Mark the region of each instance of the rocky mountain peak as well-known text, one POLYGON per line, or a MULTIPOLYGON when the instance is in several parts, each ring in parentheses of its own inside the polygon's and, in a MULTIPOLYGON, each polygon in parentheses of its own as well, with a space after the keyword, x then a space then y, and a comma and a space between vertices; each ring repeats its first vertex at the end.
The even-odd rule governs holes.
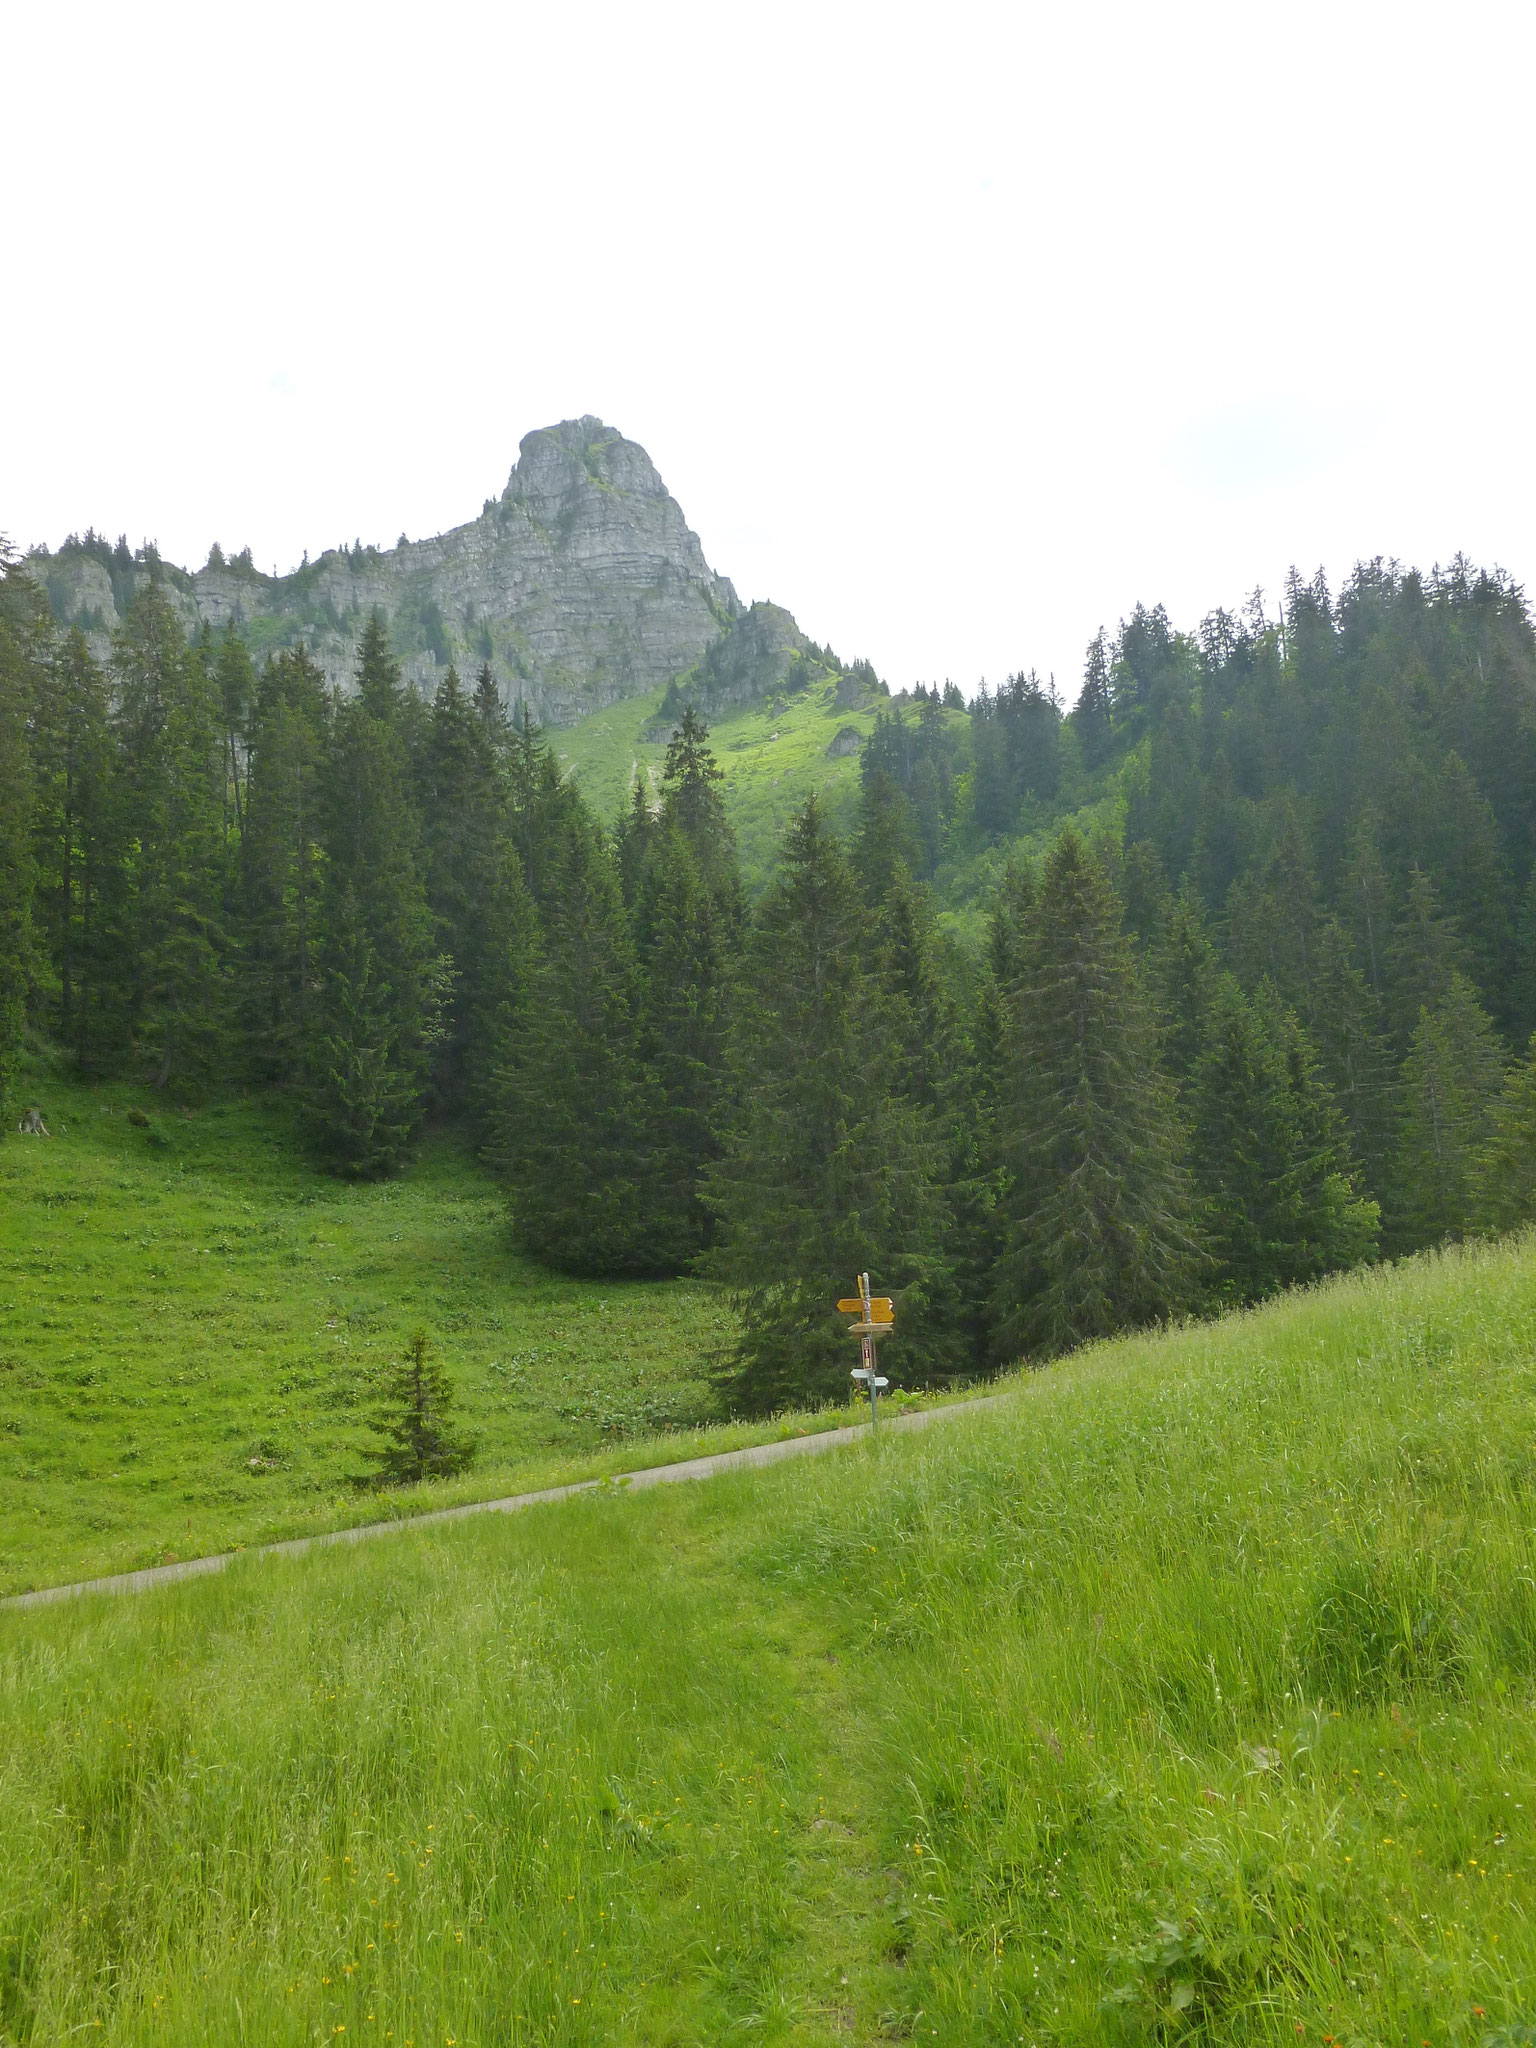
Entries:
POLYGON ((669 494, 647 451, 593 415, 533 431, 521 439, 518 461, 511 472, 503 499, 524 500, 548 495, 561 496, 586 486, 619 490, 634 496, 665 499, 669 494))
POLYGON ((159 574, 191 629, 234 624, 262 655, 303 640, 337 686, 350 687, 360 633, 374 609, 381 611, 408 677, 430 695, 451 662, 466 676, 488 664, 510 706, 524 700, 541 721, 562 725, 620 699, 643 694, 692 669, 744 614, 731 582, 715 573, 645 450, 590 414, 525 435, 505 490, 477 518, 444 534, 390 548, 334 548, 286 577, 262 576, 246 557, 216 560, 194 573, 112 550, 93 534, 32 558, 61 624, 80 625, 102 654, 139 579, 159 574))

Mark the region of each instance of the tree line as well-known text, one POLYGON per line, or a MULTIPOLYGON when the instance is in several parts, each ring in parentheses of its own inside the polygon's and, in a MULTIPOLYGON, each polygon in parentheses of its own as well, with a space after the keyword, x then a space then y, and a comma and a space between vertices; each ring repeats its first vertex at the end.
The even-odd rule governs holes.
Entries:
POLYGON ((1090 648, 1083 696, 1071 713, 1029 677, 971 706, 969 748, 956 746, 938 693, 891 707, 866 747, 856 826, 841 837, 813 798, 790 823, 766 893, 747 903, 704 720, 684 705, 655 797, 640 784, 617 822, 595 819, 525 710, 509 722, 488 669, 467 690, 451 671, 431 703, 406 686, 377 617, 362 636, 354 689, 335 694, 301 646, 257 665, 236 631, 186 638, 153 580, 135 593, 104 666, 77 632, 61 636, 14 559, 0 588, 0 1083, 11 1084, 28 1033, 59 1047, 86 1077, 132 1072, 175 1094, 235 1083, 288 1090, 330 1170, 360 1179, 398 1170, 428 1117, 458 1119, 505 1183, 518 1242, 547 1264, 593 1276, 706 1273, 732 1290, 742 1337, 725 1376, 735 1406, 764 1409, 843 1391, 850 1358, 833 1303, 862 1269, 901 1305, 890 1363, 906 1384, 950 1382, 1161 1318, 1243 1302, 1373 1257, 1521 1221, 1536 1209, 1536 1057, 1532 1056, 1533 642, 1521 595, 1506 579, 1362 569, 1336 605, 1321 584, 1291 587, 1283 621, 1215 616, 1193 637, 1144 612, 1090 648), (964 830, 994 869, 982 943, 966 948, 944 932, 930 881, 964 830))

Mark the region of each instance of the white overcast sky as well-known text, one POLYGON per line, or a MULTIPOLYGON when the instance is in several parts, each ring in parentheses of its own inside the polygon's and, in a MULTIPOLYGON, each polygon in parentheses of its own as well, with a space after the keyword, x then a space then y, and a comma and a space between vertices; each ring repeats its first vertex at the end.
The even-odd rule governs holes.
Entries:
POLYGON ((1535 9, 1526 4, 1242 4, 735 4, 264 4, 86 4, 9 10, 0 49, 0 172, 7 205, 0 326, 0 530, 25 546, 92 524, 196 567, 214 539, 281 568, 353 536, 387 545, 461 522, 502 489, 523 433, 589 411, 646 445, 716 566, 749 598, 771 595, 847 658, 864 652, 893 683, 1039 667, 1075 693, 1086 641, 1142 598, 1186 623, 1285 574, 1380 553, 1427 565, 1458 550, 1536 579, 1536 386, 1531 335, 1535 9))

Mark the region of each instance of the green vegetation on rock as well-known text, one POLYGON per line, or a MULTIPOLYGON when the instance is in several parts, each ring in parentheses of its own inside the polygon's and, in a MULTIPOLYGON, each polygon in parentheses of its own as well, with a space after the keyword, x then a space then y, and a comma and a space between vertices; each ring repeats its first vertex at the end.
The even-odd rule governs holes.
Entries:
MULTIPOLYGON (((759 894, 769 881, 785 827, 811 794, 816 796, 834 829, 852 830, 861 790, 860 753, 828 754, 839 734, 850 728, 866 738, 888 701, 880 694, 850 708, 839 700, 838 678, 828 675, 771 704, 729 708, 710 717, 710 741, 723 774, 721 791, 739 847, 743 880, 750 893, 759 894)), ((599 817, 612 820, 626 808, 636 781, 658 801, 671 725, 657 720, 665 692, 655 692, 594 714, 550 736, 557 760, 599 817)), ((965 731, 964 713, 946 712, 946 725, 957 737, 965 731)))

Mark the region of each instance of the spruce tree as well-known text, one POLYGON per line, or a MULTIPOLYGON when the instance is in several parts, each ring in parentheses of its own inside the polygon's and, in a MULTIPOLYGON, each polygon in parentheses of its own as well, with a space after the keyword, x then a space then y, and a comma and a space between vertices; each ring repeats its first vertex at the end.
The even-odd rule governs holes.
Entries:
POLYGON ((982 1141, 987 1122, 951 988, 928 888, 898 864, 876 910, 867 959, 878 978, 878 997, 892 1040, 894 1087, 903 1100, 921 1112, 935 1140, 934 1179, 946 1212, 945 1228, 935 1237, 923 1286, 908 1298, 903 1319, 902 1370, 906 1383, 951 1381, 986 1363, 981 1311, 991 1244, 988 1232, 995 1196, 982 1141))
POLYGON ((641 1054, 647 1074, 655 1169, 650 1226, 661 1264, 676 1271, 706 1248, 713 1221, 700 1196, 700 1179, 716 1156, 726 1090, 725 1052, 735 950, 732 923, 717 891, 708 886, 699 871, 693 843, 677 822, 665 818, 655 831, 643 887, 645 912, 641 921, 641 1054))
POLYGON ((631 788, 628 808, 617 820, 614 836, 622 896, 627 909, 634 912, 640 904, 651 853, 657 831, 657 820, 643 774, 637 773, 631 788))
POLYGON ((993 982, 1002 997, 1010 996, 1024 967, 1027 939, 1033 925, 1038 899, 1038 879, 1034 867, 1026 861, 1013 860, 1008 864, 994 900, 988 925, 987 960, 993 982))
POLYGON ((1251 988, 1267 980, 1289 1006, 1308 1018, 1315 962, 1316 890, 1308 847, 1293 809, 1288 803, 1281 807, 1274 850, 1262 867, 1238 879, 1229 892, 1225 904, 1229 954, 1243 982, 1251 988))
POLYGON ((454 1390, 448 1375, 432 1355, 431 1343, 424 1331, 415 1332, 403 1353, 384 1372, 377 1405, 368 1425, 380 1441, 365 1452, 378 1467, 377 1484, 405 1485, 454 1476, 470 1468, 478 1448, 475 1440, 453 1426, 454 1390))
POLYGON ((325 770, 323 797, 325 870, 318 993, 310 1015, 308 1065, 311 1111, 318 1144, 336 1172, 365 1179, 392 1171, 403 1161, 421 1118, 433 1051, 438 1041, 451 969, 439 951, 424 884, 424 862, 403 748, 391 724, 373 713, 360 695, 338 713, 325 770))
POLYGON ((904 867, 898 867, 865 928, 866 962, 879 978, 881 1002, 889 1020, 894 1049, 896 1084, 905 1096, 928 1112, 940 1113, 962 1062, 959 1020, 941 965, 934 909, 928 889, 904 867))
POLYGON ((109 682, 77 628, 67 634, 41 679, 33 717, 32 748, 38 916, 51 968, 49 1025, 84 1073, 98 1075, 121 1053, 128 1037, 130 992, 125 919, 129 845, 114 747, 109 682))
POLYGON ((1509 1070, 1502 1091, 1490 1110, 1487 1136, 1475 1166, 1475 1214, 1480 1227, 1496 1231, 1509 1231, 1536 1220, 1536 1039, 1534 1035, 1523 1058, 1509 1070))
MULTIPOLYGON (((761 1411, 842 1395, 853 1360, 834 1304, 867 1269, 877 1292, 902 1291, 904 1314, 918 1311, 945 1220, 936 1186, 939 1150, 929 1117, 900 1093, 897 1050, 876 977, 864 963, 869 946, 864 907, 846 857, 812 796, 788 830, 775 880, 760 906, 748 946, 744 994, 730 1038, 732 1118, 725 1132, 722 1157, 706 1175, 706 1195, 718 1219, 719 1236, 705 1268, 728 1286, 741 1333, 726 1382, 734 1406, 761 1411)), ((902 1372, 899 1337, 882 1354, 892 1374, 902 1372)))
POLYGON ((456 672, 451 666, 428 715, 423 744, 422 808, 427 860, 427 891, 441 949, 454 963, 455 981, 437 1064, 437 1094, 443 1103, 458 1104, 484 1078, 469 1073, 470 1041, 486 999, 481 983, 489 967, 494 934, 489 919, 509 826, 506 792, 492 732, 462 692, 456 672))
POLYGON ((1248 867, 1254 833, 1254 804, 1239 792, 1225 748, 1218 749, 1202 794, 1190 860, 1190 877, 1205 908, 1213 918, 1222 911, 1234 881, 1248 867))
POLYGON ((152 576, 136 594, 114 639, 113 663, 117 689, 116 717, 123 772, 127 833, 137 842, 126 909, 133 978, 134 1029, 160 1088, 175 1079, 206 1078, 227 1053, 226 903, 229 879, 225 825, 226 777, 218 695, 199 648, 188 648, 163 586, 152 576))
POLYGON ((853 850, 853 865, 868 904, 878 908, 893 886, 898 873, 915 876, 922 864, 922 852, 913 821, 911 807, 898 785, 884 769, 874 768, 863 777, 858 829, 853 850))
POLYGON ((1398 1245, 1406 1250, 1462 1235, 1476 1223, 1484 1149, 1489 1139, 1493 1110, 1503 1088, 1505 1063, 1502 1045, 1468 978, 1452 969, 1442 998, 1421 1011, 1402 1072, 1403 1106, 1399 1147, 1395 1163, 1393 1212, 1398 1245))
POLYGON ((1146 952, 1160 945, 1164 939, 1174 916, 1174 899, 1167 882, 1165 868, 1155 846, 1146 840, 1138 840, 1125 846, 1118 887, 1123 905, 1126 930, 1146 952))
POLYGON ((473 701, 477 723, 498 760, 510 744, 511 733, 500 690, 489 663, 485 661, 477 675, 473 701))
POLYGON ((991 843, 1014 829, 1019 811, 1019 794, 1014 785, 1002 723, 984 686, 970 707, 972 768, 970 793, 972 822, 983 843, 991 843))
POLYGON ((1064 832, 1046 861, 1008 1013, 998 1139, 1009 1182, 1002 1202, 1003 1248, 993 1279, 994 1354, 1000 1363, 1022 1355, 1038 1358, 1174 1311, 1191 1300, 1198 1256, 1190 1181, 1182 1162, 1184 1139, 1169 1084, 1158 1064, 1156 1031, 1114 896, 1101 866, 1075 831, 1064 832))
POLYGON ((1516 919, 1510 915, 1513 889, 1493 808, 1482 794, 1461 755, 1453 748, 1431 766, 1416 827, 1424 848, 1426 865, 1436 877, 1439 893, 1463 943, 1466 971, 1480 989, 1489 991, 1497 1015, 1506 1008, 1496 997, 1513 982, 1516 919))
POLYGON ((311 1012, 308 1051, 310 1106, 318 1147, 332 1169, 345 1178, 377 1179, 402 1164, 421 1116, 425 1061, 405 1034, 397 993, 372 938, 364 904, 352 880, 336 878, 327 890, 318 998, 311 1012))
POLYGON ((1202 1050, 1212 989, 1217 975, 1217 957, 1198 896, 1186 888, 1176 900, 1160 943, 1150 958, 1150 980, 1163 1021, 1162 1062, 1182 1092, 1189 1088, 1202 1050))
POLYGON ((1425 1008, 1433 1008, 1447 995, 1454 975, 1467 975, 1468 955, 1454 920, 1444 913, 1432 879, 1416 864, 1411 870, 1402 912, 1394 925, 1388 950, 1388 987, 1393 1020, 1400 1045, 1406 1048, 1425 1008))
POLYGON ((509 1179, 514 1230, 522 1247, 536 1258, 566 1272, 610 1275, 675 1271, 676 1243, 661 1242, 654 1227, 655 1170, 650 1123, 653 1085, 642 1064, 639 984, 614 860, 588 819, 574 816, 547 872, 541 951, 526 1001, 524 1019, 499 1078, 499 1103, 489 1154, 509 1179))
POLYGON ((301 1077, 311 1038, 312 1010, 318 966, 323 885, 323 766, 329 738, 330 709, 323 675, 301 646, 276 655, 263 670, 248 723, 248 766, 242 858, 244 926, 241 973, 247 1055, 254 1072, 262 1078, 294 1081, 301 1077))
POLYGON ((250 724, 255 709, 257 690, 255 671, 244 638, 230 625, 215 653, 206 656, 217 682, 223 732, 226 787, 236 833, 243 840, 245 829, 248 788, 250 724))
POLYGON ((407 785, 420 817, 429 787, 428 737, 430 714, 417 687, 405 684, 401 664, 392 651, 388 629, 381 612, 374 608, 359 640, 355 678, 358 699, 366 710, 393 734, 406 772, 407 785))
POLYGON ((711 1239, 714 1220, 699 1194, 700 1177, 716 1155, 725 1088, 725 1045, 743 907, 733 836, 717 790, 722 777, 708 744, 708 726, 689 705, 669 743, 659 805, 653 813, 637 781, 631 813, 618 835, 617 855, 637 949, 642 1061, 650 1080, 655 1178, 652 1230, 669 1266, 680 1267, 697 1257, 711 1239))
POLYGON ((1380 850, 1380 816, 1374 805, 1367 804, 1357 822, 1351 838, 1348 866, 1344 881, 1342 915, 1354 938, 1357 960, 1378 1005, 1385 1001, 1390 959, 1392 920, 1390 890, 1380 850))
POLYGON ((708 744, 709 727, 691 704, 685 707, 679 724, 669 740, 663 774, 661 812, 663 821, 676 827, 689 842, 701 883, 715 898, 731 927, 741 915, 741 891, 735 837, 726 817, 720 790, 723 775, 708 744))
POLYGON ((1205 1200, 1205 1231, 1213 1263, 1211 1286, 1218 1301, 1252 1302, 1275 1290, 1359 1263, 1374 1251, 1380 1212, 1358 1190, 1344 1132, 1311 1044, 1293 1016, 1268 988, 1249 998, 1231 975, 1223 975, 1211 989, 1203 1048, 1193 1078, 1196 1176, 1205 1200))
POLYGON ((1078 736, 1084 763, 1092 770, 1107 761, 1112 743, 1112 695, 1110 653, 1105 632, 1102 627, 1087 651, 1083 688, 1070 720, 1078 736))
POLYGON ((935 695, 921 707, 912 770, 904 789, 920 851, 917 873, 925 879, 933 877, 945 852, 953 803, 953 767, 948 750, 946 730, 935 695))
POLYGON ((0 543, 0 1107, 7 1102, 16 1077, 23 1042, 34 959, 33 902, 35 880, 33 779, 28 740, 29 711, 37 694, 48 635, 38 593, 7 549, 0 543))
POLYGON ((392 724, 401 708, 404 697, 400 665, 391 651, 387 629, 380 610, 373 609, 359 641, 355 678, 358 700, 374 719, 385 725, 392 724))
POLYGON ((560 769, 525 701, 520 706, 507 756, 511 833, 523 867, 524 878, 532 900, 542 914, 551 907, 565 866, 569 835, 585 814, 578 795, 562 778, 560 769))
POLYGON ((1366 1190, 1381 1201, 1388 1194, 1396 1112, 1395 1081, 1390 1048, 1379 1027, 1379 1009, 1363 971, 1356 965, 1349 936, 1335 920, 1326 921, 1317 936, 1311 1006, 1313 1023, 1309 1034, 1316 1047, 1321 1068, 1347 1129, 1351 1154, 1358 1163, 1366 1190))
POLYGON ((506 839, 498 843, 484 886, 479 933, 481 950, 473 962, 467 963, 462 1065, 466 1106, 479 1144, 493 1148, 497 1139, 504 1073, 520 1061, 540 946, 537 916, 524 878, 521 860, 514 846, 506 839))
POLYGON ((1036 873, 1029 863, 1010 862, 994 899, 988 922, 985 965, 978 979, 971 1016, 963 1098, 957 1105, 963 1158, 951 1194, 956 1274, 963 1293, 971 1359, 978 1370, 993 1363, 993 1341, 989 1300, 993 1272, 1002 1247, 1002 1199, 1010 1179, 1002 1157, 1001 1121, 1012 1053, 1009 1019, 1037 897, 1036 873))
POLYGON ((1536 1025, 1536 868, 1526 882, 1514 920, 1513 961, 1508 1007, 1516 1022, 1516 1035, 1523 1040, 1536 1025))

